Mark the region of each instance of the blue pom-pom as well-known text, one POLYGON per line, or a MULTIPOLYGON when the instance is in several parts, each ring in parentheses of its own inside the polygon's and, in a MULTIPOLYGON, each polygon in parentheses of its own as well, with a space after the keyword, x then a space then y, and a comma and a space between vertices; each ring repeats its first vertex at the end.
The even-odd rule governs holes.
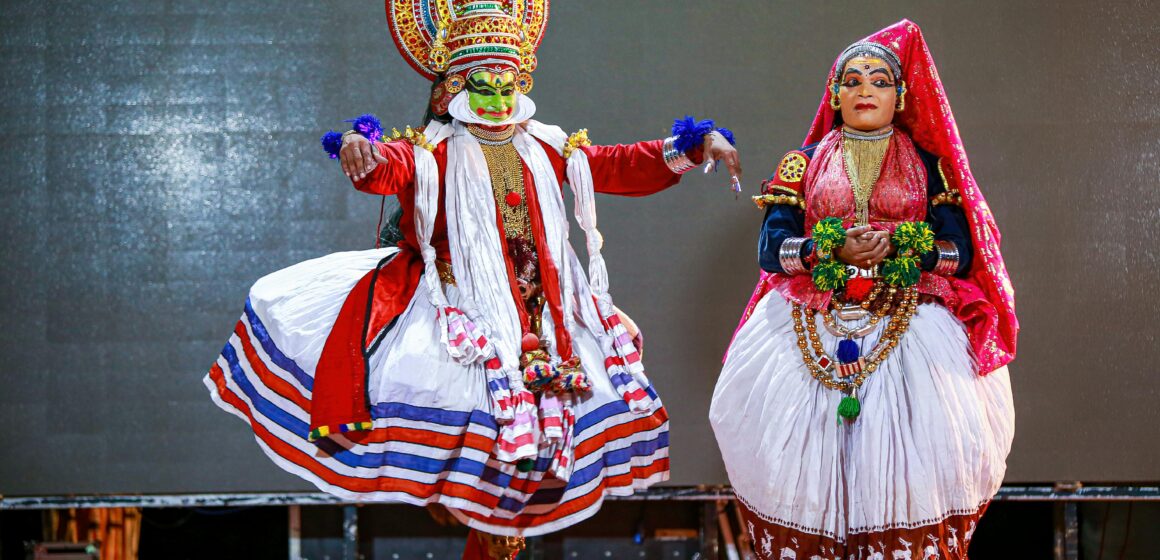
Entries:
POLYGON ((733 132, 727 128, 722 127, 715 129, 732 145, 736 144, 733 132))
POLYGON ((342 145, 342 134, 331 130, 322 136, 320 140, 323 148, 329 155, 330 159, 337 159, 342 145))
POLYGON ((353 123, 351 128, 372 142, 377 142, 382 136, 382 127, 378 118, 374 115, 368 113, 353 119, 349 119, 343 122, 353 123))
POLYGON ((860 350, 858 345, 855 341, 848 339, 844 339, 839 342, 836 356, 839 362, 846 364, 857 362, 860 356, 860 350))
POLYGON ((708 119, 697 122, 692 116, 687 115, 682 119, 675 119, 672 129, 672 134, 677 137, 674 141, 673 146, 677 151, 686 152, 702 144, 705 135, 714 130, 714 122, 708 119))

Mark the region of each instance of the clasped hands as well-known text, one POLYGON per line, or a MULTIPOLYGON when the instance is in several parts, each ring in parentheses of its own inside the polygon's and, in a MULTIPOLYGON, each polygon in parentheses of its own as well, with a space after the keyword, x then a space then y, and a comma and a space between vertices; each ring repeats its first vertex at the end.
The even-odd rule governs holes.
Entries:
POLYGON ((867 269, 879 264, 896 251, 890 239, 891 233, 887 231, 873 229, 869 226, 859 226, 846 230, 846 242, 838 251, 837 256, 842 262, 862 268, 867 269))

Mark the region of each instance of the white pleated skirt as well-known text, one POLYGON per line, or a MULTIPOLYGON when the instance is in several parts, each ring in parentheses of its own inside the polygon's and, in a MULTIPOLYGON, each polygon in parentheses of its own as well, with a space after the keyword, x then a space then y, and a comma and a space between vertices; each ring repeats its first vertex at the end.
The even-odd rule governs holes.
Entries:
MULTIPOLYGON (((278 466, 309 481, 322 490, 351 501, 446 505, 464 523, 489 533, 504 535, 537 535, 561 529, 595 514, 606 495, 628 495, 668 478, 668 420, 659 398, 650 412, 634 413, 610 383, 599 342, 587 329, 573 334, 573 345, 593 386, 591 392, 573 400, 575 419, 572 436, 574 459, 567 481, 547 473, 553 451, 545 446, 529 473, 493 457, 498 428, 494 419, 483 365, 459 365, 447 355, 433 310, 421 287, 370 356, 367 390, 374 428, 358 444, 339 433, 315 442, 308 441, 313 375, 328 336, 346 298, 358 280, 397 250, 393 248, 332 254, 292 266, 264 277, 252 287, 243 316, 205 381, 216 403, 249 424, 259 445, 278 466)), ((457 304, 457 293, 452 285, 445 288, 452 306, 457 304)))
MULTIPOLYGON (((976 520, 1001 485, 1015 428, 1009 373, 1005 367, 981 377, 976 371, 963 325, 943 305, 921 304, 898 346, 860 388, 861 413, 854 422, 838 421, 836 409, 843 395, 812 378, 805 367, 793 328, 790 304, 776 291, 765 295, 734 339, 713 395, 710 418, 732 485, 744 506, 756 519, 748 524, 760 555, 764 544, 771 552, 808 541, 820 543, 817 551, 807 550, 800 556, 838 554, 849 541, 869 542, 869 549, 849 550, 851 557, 861 557, 862 551, 904 555, 914 546, 916 559, 924 547, 936 547, 942 559, 961 549, 963 556, 976 520), (964 524, 947 527, 943 522, 956 517, 964 524), (788 530, 762 532, 762 525, 788 530), (776 543, 779 535, 794 542, 776 543)), ((829 355, 835 355, 839 340, 820 324, 816 328, 829 355)), ((866 354, 886 327, 883 320, 876 331, 861 341, 866 354)))

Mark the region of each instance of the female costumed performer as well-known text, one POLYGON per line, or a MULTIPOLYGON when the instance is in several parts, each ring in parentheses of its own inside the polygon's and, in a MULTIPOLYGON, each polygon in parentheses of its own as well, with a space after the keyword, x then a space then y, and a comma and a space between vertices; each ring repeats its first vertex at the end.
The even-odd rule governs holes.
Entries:
POLYGON ((757 551, 762 558, 860 559, 865 558, 965 558, 977 522, 1002 481, 1013 432, 1013 408, 1007 365, 1014 355, 1017 329, 1012 291, 999 250, 999 232, 972 174, 947 99, 918 25, 904 20, 846 48, 833 66, 823 101, 802 149, 786 155, 756 201, 767 210, 759 242, 760 264, 765 271, 732 343, 712 400, 710 419, 757 551))
POLYGON ((725 161, 734 175, 741 173, 728 131, 686 119, 674 124, 674 137, 626 146, 591 146, 584 131, 572 135, 530 119, 536 108, 530 97, 536 50, 548 18, 548 1, 388 0, 388 22, 399 49, 415 69, 435 82, 430 109, 436 117, 423 128, 384 137, 373 116, 356 119, 353 131, 325 136, 323 143, 362 192, 399 196, 403 239, 397 247, 328 255, 273 273, 253 285, 243 316, 205 381, 218 405, 248 421, 265 453, 279 466, 346 500, 441 504, 477 532, 469 541, 468 556, 510 557, 515 536, 544 534, 576 523, 596 513, 605 495, 627 495, 668 478, 668 416, 644 373, 637 346, 611 301, 594 206, 594 191, 640 197, 672 186, 704 156, 725 161), (569 226, 561 189, 566 182, 575 195, 575 213, 588 243, 587 275, 568 241, 569 226))

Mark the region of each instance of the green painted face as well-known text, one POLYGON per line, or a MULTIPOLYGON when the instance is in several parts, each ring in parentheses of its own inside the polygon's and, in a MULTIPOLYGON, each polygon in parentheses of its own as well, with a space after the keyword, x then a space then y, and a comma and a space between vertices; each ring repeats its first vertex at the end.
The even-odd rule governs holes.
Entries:
POLYGON ((469 97, 469 106, 479 117, 492 122, 501 122, 509 118, 513 113, 517 102, 515 81, 516 77, 514 72, 495 73, 486 71, 479 71, 471 74, 467 79, 466 87, 469 97))

